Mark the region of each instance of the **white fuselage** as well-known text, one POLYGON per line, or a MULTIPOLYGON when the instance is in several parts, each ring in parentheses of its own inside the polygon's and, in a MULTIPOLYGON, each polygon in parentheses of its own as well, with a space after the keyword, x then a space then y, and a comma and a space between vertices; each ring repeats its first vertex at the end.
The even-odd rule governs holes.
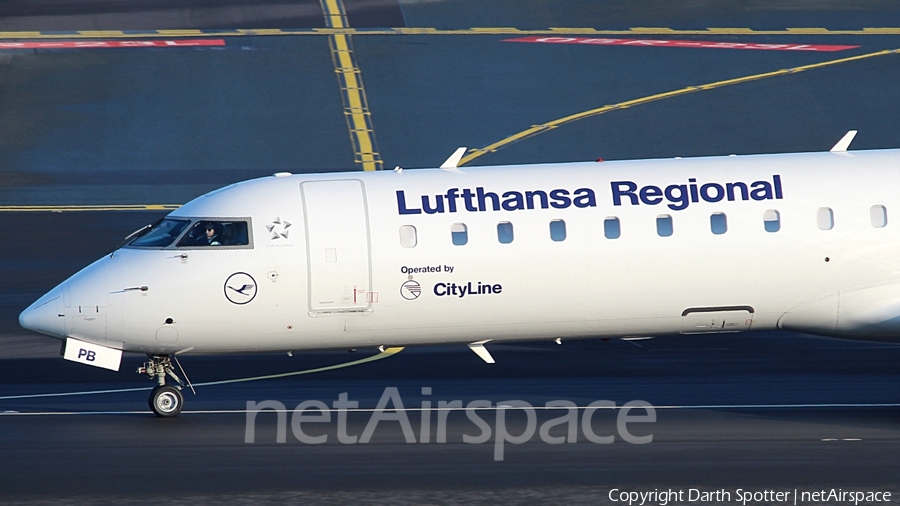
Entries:
POLYGON ((61 338, 71 337, 113 348, 157 354, 242 352, 582 337, 624 337, 681 333, 784 329, 862 339, 900 341, 900 237, 900 150, 870 151, 490 167, 268 177, 234 185, 196 199, 169 215, 170 219, 246 221, 249 243, 241 246, 125 247, 84 269, 36 302, 21 317, 22 326, 61 338), (659 216, 671 216, 671 235, 660 236, 659 216))

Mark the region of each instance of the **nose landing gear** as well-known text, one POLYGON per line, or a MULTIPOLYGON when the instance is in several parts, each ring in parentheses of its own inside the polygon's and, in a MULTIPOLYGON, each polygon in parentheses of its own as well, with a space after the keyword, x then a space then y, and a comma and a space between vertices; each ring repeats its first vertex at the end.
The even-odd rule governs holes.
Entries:
POLYGON ((166 418, 175 417, 181 412, 184 404, 184 398, 181 391, 185 384, 175 373, 172 364, 173 355, 148 355, 151 360, 136 370, 141 374, 146 374, 150 379, 154 379, 159 383, 151 392, 148 402, 151 409, 157 416, 166 418), (177 384, 177 386, 166 385, 166 376, 170 376, 177 384))

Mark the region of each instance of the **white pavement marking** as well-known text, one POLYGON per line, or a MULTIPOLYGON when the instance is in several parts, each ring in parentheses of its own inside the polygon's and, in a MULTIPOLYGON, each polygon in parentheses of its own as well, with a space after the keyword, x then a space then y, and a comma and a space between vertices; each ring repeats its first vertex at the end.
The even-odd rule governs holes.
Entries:
MULTIPOLYGON (((860 408, 883 407, 900 407, 899 403, 885 403, 883 404, 806 404, 724 405, 646 406, 655 409, 680 410, 711 409, 780 409, 813 408, 860 408)), ((148 414, 152 411, 95 411, 75 412, 71 411, 59 412, 47 411, 43 412, 0 412, 0 417, 7 416, 46 416, 79 415, 148 414)), ((535 406, 531 408, 521 407, 510 407, 502 406, 472 408, 477 411, 487 411, 529 409, 548 411, 555 411, 573 409, 569 407, 557 407, 535 406)), ((245 409, 235 410, 204 410, 182 411, 181 414, 243 414, 250 411, 245 409)), ((392 408, 387 411, 409 412, 432 411, 464 411, 469 408, 404 408, 395 410, 392 408)), ((632 409, 639 409, 643 406, 576 406, 574 409, 619 410, 625 407, 632 409)), ((324 409, 320 411, 335 412, 368 412, 383 411, 376 408, 357 408, 355 409, 324 409)), ((845 438, 844 441, 862 441, 855 438, 845 438)), ((821 441, 837 441, 837 438, 826 438, 821 441)), ((266 411, 278 412, 282 410, 267 410, 266 411)), ((292 410, 283 410, 291 413, 292 410)))

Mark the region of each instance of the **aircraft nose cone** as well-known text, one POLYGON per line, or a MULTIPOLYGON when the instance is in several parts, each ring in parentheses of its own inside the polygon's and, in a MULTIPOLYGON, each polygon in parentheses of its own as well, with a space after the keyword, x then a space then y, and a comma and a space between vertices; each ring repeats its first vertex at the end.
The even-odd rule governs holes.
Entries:
POLYGON ((44 334, 54 337, 61 338, 65 338, 65 328, 64 305, 61 287, 57 287, 42 297, 22 312, 19 317, 19 323, 23 328, 44 334))

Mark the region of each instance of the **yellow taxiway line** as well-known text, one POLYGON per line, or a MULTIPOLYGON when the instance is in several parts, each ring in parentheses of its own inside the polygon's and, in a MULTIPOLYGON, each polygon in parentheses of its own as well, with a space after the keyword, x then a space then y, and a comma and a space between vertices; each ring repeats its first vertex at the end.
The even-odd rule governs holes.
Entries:
MULTIPOLYGON (((326 35, 330 37, 330 45, 336 72, 341 88, 345 114, 357 164, 367 171, 383 169, 383 162, 378 151, 362 78, 352 50, 351 35, 547 35, 569 34, 590 35, 900 35, 900 27, 866 28, 859 30, 831 30, 824 28, 787 28, 783 30, 755 30, 747 28, 708 28, 704 30, 681 30, 662 27, 637 27, 626 30, 603 30, 592 28, 554 27, 544 30, 523 30, 507 27, 478 27, 456 30, 442 30, 431 28, 354 29, 348 26, 342 0, 321 0, 328 28, 310 29, 166 30, 153 30, 134 32, 108 30, 80 31, 72 33, 44 32, 0 32, 0 39, 45 39, 187 37, 261 36, 276 35, 326 35)), ((507 145, 582 119, 690 93, 804 71, 883 55, 900 53, 900 49, 887 50, 699 85, 634 99, 581 112, 531 127, 482 148, 473 149, 460 161, 460 165, 469 163, 487 153, 494 152, 507 145)), ((180 204, 137 204, 133 205, 60 205, 38 206, 0 206, 0 212, 145 211, 175 210, 180 204)))
MULTIPOLYGON (((354 151, 355 161, 365 172, 383 169, 383 162, 377 150, 371 112, 369 108, 360 70, 354 56, 350 34, 336 32, 329 34, 329 44, 336 74, 340 85, 345 117, 354 151)), ((329 27, 338 30, 348 29, 347 20, 342 0, 321 0, 326 22, 329 27)))
POLYGON ((461 159, 459 166, 468 163, 486 154, 494 152, 503 147, 518 141, 535 136, 563 125, 587 118, 615 111, 700 91, 710 90, 737 84, 796 73, 874 57, 900 53, 900 49, 880 51, 801 66, 792 68, 757 74, 688 87, 617 103, 577 113, 528 128, 482 148, 471 149, 469 153, 461 159))

